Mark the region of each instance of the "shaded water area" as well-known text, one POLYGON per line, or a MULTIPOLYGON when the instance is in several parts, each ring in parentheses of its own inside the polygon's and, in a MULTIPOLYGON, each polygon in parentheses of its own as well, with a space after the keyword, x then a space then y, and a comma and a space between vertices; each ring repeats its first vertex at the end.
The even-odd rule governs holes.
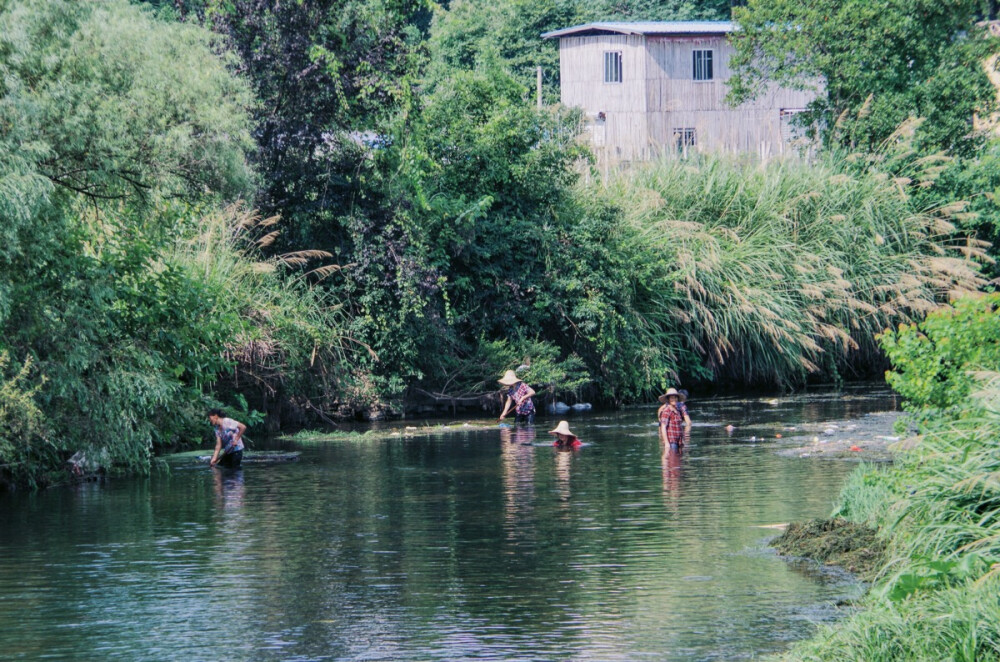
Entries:
POLYGON ((775 451, 820 427, 861 425, 870 433, 891 434, 892 414, 897 404, 889 393, 859 390, 769 399, 718 398, 692 401, 693 443, 680 454, 661 455, 654 422, 655 407, 565 417, 587 445, 577 452, 557 452, 546 433, 557 421, 542 418, 533 430, 468 430, 433 436, 301 444, 302 461, 225 473, 202 465, 142 479, 0 497, 0 650, 4 659, 253 660, 734 660, 781 650, 840 613, 835 602, 858 595, 861 588, 845 574, 779 558, 765 544, 776 532, 761 525, 828 515, 852 463, 777 456, 775 451))

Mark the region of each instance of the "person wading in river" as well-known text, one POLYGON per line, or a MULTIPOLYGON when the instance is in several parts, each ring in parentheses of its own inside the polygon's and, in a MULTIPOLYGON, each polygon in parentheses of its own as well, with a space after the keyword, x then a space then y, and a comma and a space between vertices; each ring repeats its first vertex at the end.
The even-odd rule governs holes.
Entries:
POLYGON ((560 421, 557 427, 548 433, 556 436, 555 446, 562 450, 576 450, 583 444, 576 435, 570 431, 567 421, 560 421))
POLYGON ((211 466, 219 465, 229 468, 239 468, 242 460, 244 445, 242 439, 247 425, 233 419, 225 417, 223 412, 219 409, 211 409, 208 414, 209 421, 214 428, 216 440, 215 450, 210 462, 211 466))
POLYGON ((532 397, 536 393, 531 387, 517 377, 513 370, 507 370, 502 378, 497 381, 505 387, 506 403, 498 420, 502 421, 513 407, 516 415, 515 424, 525 423, 531 426, 534 422, 535 408, 532 397))
POLYGON ((678 391, 670 387, 665 394, 659 397, 659 401, 663 404, 657 412, 659 436, 662 443, 667 444, 672 448, 676 448, 683 444, 690 434, 691 422, 678 391))

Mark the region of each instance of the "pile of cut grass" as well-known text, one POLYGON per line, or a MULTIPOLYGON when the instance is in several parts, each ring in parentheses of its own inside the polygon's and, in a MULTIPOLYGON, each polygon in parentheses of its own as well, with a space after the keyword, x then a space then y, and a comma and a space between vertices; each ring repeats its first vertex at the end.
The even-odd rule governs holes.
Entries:
POLYGON ((772 544, 780 554, 808 558, 825 564, 840 566, 867 581, 873 580, 885 562, 886 541, 878 535, 877 529, 840 518, 814 520, 804 523, 792 523, 772 544))

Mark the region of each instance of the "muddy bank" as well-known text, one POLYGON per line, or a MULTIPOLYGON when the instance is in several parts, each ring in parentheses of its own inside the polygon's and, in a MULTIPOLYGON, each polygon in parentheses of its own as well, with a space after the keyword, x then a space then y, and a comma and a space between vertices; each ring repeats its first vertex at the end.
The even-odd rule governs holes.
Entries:
POLYGON ((839 518, 814 520, 803 523, 791 523, 781 535, 770 544, 782 555, 806 558, 828 565, 835 565, 855 574, 863 581, 872 581, 886 560, 886 543, 878 534, 877 530, 839 518))

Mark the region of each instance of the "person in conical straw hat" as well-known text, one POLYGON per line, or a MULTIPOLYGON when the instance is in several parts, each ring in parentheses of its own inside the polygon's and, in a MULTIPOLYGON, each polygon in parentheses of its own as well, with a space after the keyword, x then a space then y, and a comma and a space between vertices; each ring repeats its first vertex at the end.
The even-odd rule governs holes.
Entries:
POLYGON ((572 449, 579 448, 582 444, 578 437, 570 430, 567 421, 560 421, 556 428, 550 431, 549 434, 556 435, 557 438, 553 445, 562 448, 570 448, 572 449))
POLYGON ((667 445, 674 449, 679 448, 690 435, 691 421, 683 402, 685 398, 674 388, 670 388, 658 398, 662 404, 657 413, 659 438, 667 450, 667 445))
POLYGON ((503 410, 498 420, 502 421, 513 408, 515 415, 515 424, 524 423, 530 425, 534 424, 535 406, 531 397, 535 395, 535 391, 518 377, 514 370, 507 370, 503 376, 498 381, 503 387, 506 400, 503 410))

